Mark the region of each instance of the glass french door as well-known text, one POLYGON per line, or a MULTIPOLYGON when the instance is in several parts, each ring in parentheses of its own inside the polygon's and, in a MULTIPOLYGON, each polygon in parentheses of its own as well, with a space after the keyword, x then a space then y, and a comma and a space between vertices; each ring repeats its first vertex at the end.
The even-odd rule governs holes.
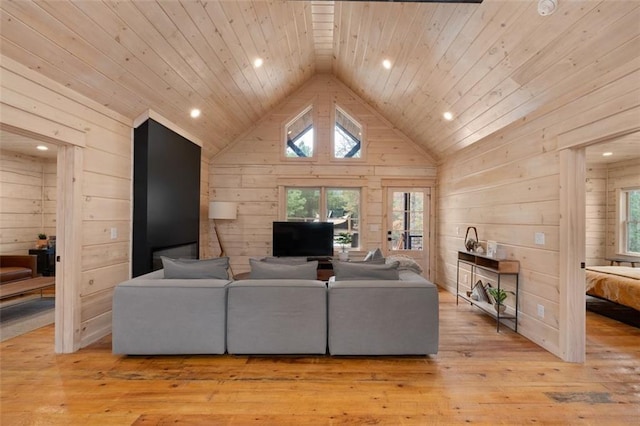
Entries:
POLYGON ((430 188, 402 188, 388 187, 387 192, 387 212, 386 249, 387 255, 402 254, 414 258, 424 269, 423 276, 428 277, 429 266, 430 194, 430 188))

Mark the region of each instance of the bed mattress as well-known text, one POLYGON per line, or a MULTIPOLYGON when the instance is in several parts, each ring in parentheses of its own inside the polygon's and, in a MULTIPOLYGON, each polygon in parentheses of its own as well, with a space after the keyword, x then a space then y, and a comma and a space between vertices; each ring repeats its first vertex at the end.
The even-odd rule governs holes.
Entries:
POLYGON ((613 302, 633 308, 640 311, 640 268, 635 268, 623 266, 595 266, 586 268, 586 293, 590 295, 609 300, 613 302))

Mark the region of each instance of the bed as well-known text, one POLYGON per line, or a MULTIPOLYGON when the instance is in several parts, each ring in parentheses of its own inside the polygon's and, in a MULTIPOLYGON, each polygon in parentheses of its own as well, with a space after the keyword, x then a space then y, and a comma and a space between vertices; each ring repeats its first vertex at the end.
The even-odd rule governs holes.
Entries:
POLYGON ((586 293, 590 295, 611 301, 640 311, 640 268, 635 268, 623 266, 592 266, 586 268, 586 293))

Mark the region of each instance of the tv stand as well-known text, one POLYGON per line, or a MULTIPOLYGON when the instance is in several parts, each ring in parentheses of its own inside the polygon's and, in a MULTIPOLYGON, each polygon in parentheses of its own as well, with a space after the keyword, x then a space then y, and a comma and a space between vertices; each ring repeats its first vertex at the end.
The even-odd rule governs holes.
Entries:
POLYGON ((330 256, 308 256, 307 259, 307 261, 316 261, 316 260, 320 262, 326 261, 330 262, 332 259, 332 257, 330 256))

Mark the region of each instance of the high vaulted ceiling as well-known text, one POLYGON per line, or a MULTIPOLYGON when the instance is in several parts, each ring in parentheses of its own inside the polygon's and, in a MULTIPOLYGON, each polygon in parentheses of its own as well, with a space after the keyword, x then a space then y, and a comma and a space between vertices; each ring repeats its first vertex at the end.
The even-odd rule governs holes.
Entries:
POLYGON ((0 0, 0 52, 134 120, 150 108, 205 142, 205 153, 213 156, 317 73, 332 73, 438 160, 538 110, 549 111, 596 89, 590 82, 638 59, 623 53, 631 46, 640 53, 640 1, 560 0, 556 13, 542 18, 537 12, 537 0, 484 0, 483 4, 257 0, 249 1, 111 1, 48 1, 0 0), (202 110, 202 117, 192 120, 188 113, 194 107, 202 110), (452 122, 442 118, 445 111, 454 113, 452 122), (256 57, 265 61, 260 68, 253 66, 256 57), (384 59, 391 61, 391 70, 381 66, 384 59))

